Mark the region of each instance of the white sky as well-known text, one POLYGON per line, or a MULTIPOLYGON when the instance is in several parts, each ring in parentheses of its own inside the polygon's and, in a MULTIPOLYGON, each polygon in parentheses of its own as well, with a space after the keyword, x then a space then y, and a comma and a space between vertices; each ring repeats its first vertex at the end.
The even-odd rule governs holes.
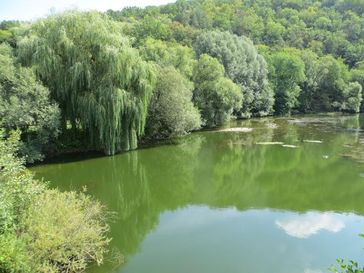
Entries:
POLYGON ((5 20, 31 20, 45 16, 50 13, 51 10, 58 12, 62 11, 66 9, 75 8, 82 10, 94 10, 105 11, 109 9, 118 10, 128 6, 136 6, 143 7, 151 5, 160 5, 175 2, 175 0, 0 0, 0 21, 5 20))

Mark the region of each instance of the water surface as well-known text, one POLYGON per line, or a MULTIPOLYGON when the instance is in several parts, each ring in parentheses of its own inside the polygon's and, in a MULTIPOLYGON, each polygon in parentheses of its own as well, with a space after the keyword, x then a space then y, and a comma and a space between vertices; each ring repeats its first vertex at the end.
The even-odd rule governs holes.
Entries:
POLYGON ((252 132, 227 132, 211 131, 197 132, 171 143, 149 147, 109 157, 69 161, 47 164, 33 168, 37 175, 51 181, 53 185, 65 190, 81 190, 87 188, 88 193, 99 199, 119 215, 111 226, 111 249, 116 249, 125 255, 125 262, 122 266, 109 261, 102 267, 89 269, 94 273, 128 272, 133 273, 268 273, 314 273, 327 272, 327 268, 338 258, 351 259, 364 263, 364 240, 358 237, 358 233, 364 233, 364 124, 364 116, 316 115, 287 118, 266 118, 232 122, 225 127, 242 127, 253 128, 252 132), (282 142, 289 146, 256 144, 263 142, 282 142))

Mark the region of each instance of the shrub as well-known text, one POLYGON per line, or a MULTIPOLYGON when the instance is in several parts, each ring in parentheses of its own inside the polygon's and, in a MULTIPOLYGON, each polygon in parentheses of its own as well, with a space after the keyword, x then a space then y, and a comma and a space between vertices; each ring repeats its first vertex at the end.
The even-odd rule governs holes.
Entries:
POLYGON ((84 194, 73 192, 61 192, 57 190, 46 190, 35 198, 30 206, 22 218, 22 225, 26 232, 24 235, 29 239, 27 243, 28 250, 33 257, 33 268, 38 272, 82 272, 90 262, 102 263, 104 254, 109 240, 105 237, 108 227, 105 220, 103 207, 100 203, 94 201, 84 194))
POLYGON ((0 130, 0 273, 59 273, 66 272, 71 273, 82 272, 90 262, 94 262, 101 265, 109 240, 106 236, 108 229, 104 208, 100 203, 81 193, 71 192, 61 192, 56 189, 49 189, 46 184, 34 179, 33 175, 23 165, 24 161, 15 156, 18 146, 19 132, 11 134, 10 139, 4 140, 0 130))

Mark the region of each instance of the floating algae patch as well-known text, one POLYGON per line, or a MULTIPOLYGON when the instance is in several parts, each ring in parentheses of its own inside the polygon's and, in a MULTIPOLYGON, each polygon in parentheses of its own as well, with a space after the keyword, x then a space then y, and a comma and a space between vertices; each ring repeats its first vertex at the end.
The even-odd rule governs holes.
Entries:
POLYGON ((230 128, 218 130, 220 132, 250 132, 254 130, 252 128, 244 127, 236 127, 234 128, 230 128))
POLYGON ((284 143, 282 142, 256 142, 257 145, 284 145, 284 143))
POLYGON ((303 142, 310 143, 316 143, 319 144, 324 142, 320 140, 303 140, 303 142))
POLYGON ((267 126, 267 128, 273 129, 277 129, 278 127, 279 126, 275 123, 268 123, 267 126))
POLYGON ((283 144, 282 147, 289 148, 298 148, 298 146, 294 145, 283 144))

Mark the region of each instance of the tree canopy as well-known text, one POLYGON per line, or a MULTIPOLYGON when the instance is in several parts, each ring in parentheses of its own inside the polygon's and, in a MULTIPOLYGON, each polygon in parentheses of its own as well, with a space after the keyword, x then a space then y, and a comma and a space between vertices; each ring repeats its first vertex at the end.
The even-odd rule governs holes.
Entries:
POLYGON ((146 129, 146 136, 152 138, 163 138, 181 136, 192 130, 198 129, 200 126, 200 114, 191 101, 193 84, 173 67, 169 66, 167 67, 159 67, 158 69, 157 84, 153 94, 149 108, 146 129))
POLYGON ((131 47, 127 38, 123 34, 121 25, 109 19, 105 16, 93 12, 89 13, 69 12, 63 14, 51 16, 32 24, 26 34, 19 43, 18 56, 24 65, 34 67, 39 78, 49 89, 53 98, 58 102, 62 112, 63 129, 69 122, 74 130, 81 128, 89 133, 87 139, 95 149, 102 149, 107 154, 113 154, 119 151, 133 149, 137 147, 138 138, 143 134, 149 100, 152 93, 154 81, 154 73, 153 68, 139 57, 138 51, 131 47))
POLYGON ((195 68, 193 78, 195 85, 193 100, 196 105, 201 111, 203 122, 210 127, 220 125, 225 121, 229 120, 234 110, 238 111, 241 109, 243 96, 240 87, 224 76, 225 72, 224 67, 220 64, 218 60, 206 54, 202 54, 195 68))
POLYGON ((240 109, 240 116, 249 117, 252 115, 258 115, 263 116, 272 113, 273 99, 273 94, 268 83, 266 62, 262 56, 257 51, 253 44, 248 38, 237 36, 228 32, 212 31, 202 33, 196 40, 195 47, 197 55, 207 54, 218 59, 223 64, 227 76, 235 83, 241 87, 244 97, 244 104, 242 109, 240 109))
MULTIPOLYGON (((153 132, 147 139, 182 135, 200 126, 185 126, 186 118, 181 114, 177 117, 171 108, 182 114, 187 108, 195 124, 206 127, 215 126, 233 117, 242 118, 280 114, 332 111, 354 112, 363 111, 364 39, 363 2, 332 0, 319 2, 312 0, 299 1, 283 0, 256 1, 220 0, 179 0, 163 6, 141 8, 131 7, 118 11, 109 10, 105 13, 70 11, 50 16, 30 23, 14 21, 0 22, 0 43, 9 44, 15 57, 10 54, 17 79, 32 78, 38 94, 33 104, 48 115, 34 117, 33 125, 21 128, 24 154, 37 161, 53 145, 56 152, 69 149, 102 151, 109 154, 136 148, 143 135, 147 120, 165 119, 168 126, 151 126, 150 121, 147 129, 160 128, 164 132, 153 132), (186 105, 193 105, 200 111, 201 120, 197 121, 196 109, 186 105), (161 117, 147 117, 157 109, 161 117), (167 79, 160 74, 165 71, 172 79, 167 79), (204 78, 209 72, 217 77, 204 78), (172 80, 182 83, 179 88, 172 80), (155 106, 149 107, 151 97, 155 106), (167 97, 157 102, 158 96, 167 97), (171 114, 171 119, 166 118, 165 113, 171 114), (193 90, 193 97, 186 90, 193 90), (177 126, 171 125, 173 119, 177 126)), ((19 128, 20 124, 14 125, 15 116, 33 116, 25 106, 21 110, 14 101, 24 85, 19 85, 11 98, 5 93, 1 94, 4 107, 2 124, 13 122, 12 128, 19 128)), ((5 74, 8 69, 3 68, 1 72, 5 74)))
POLYGON ((301 90, 299 84, 303 82, 305 79, 304 69, 305 67, 304 63, 299 57, 294 55, 287 52, 277 52, 271 56, 272 69, 270 77, 274 87, 275 95, 275 103, 274 107, 275 113, 280 114, 285 114, 290 113, 292 109, 298 105, 298 98, 300 94, 301 90))
POLYGON ((46 145, 49 145, 51 140, 57 136, 59 132, 60 111, 57 104, 51 101, 49 90, 40 83, 31 69, 17 66, 14 59, 11 47, 4 43, 0 45, 0 126, 8 133, 12 130, 21 130, 21 135, 20 154, 26 157, 27 163, 32 163, 43 158, 43 153, 46 145))
POLYGON ((194 56, 194 52, 192 48, 173 42, 166 42, 149 38, 144 41, 144 42, 140 47, 140 52, 142 57, 146 60, 155 62, 161 66, 172 66, 179 70, 182 74, 191 79, 195 62, 194 56))

